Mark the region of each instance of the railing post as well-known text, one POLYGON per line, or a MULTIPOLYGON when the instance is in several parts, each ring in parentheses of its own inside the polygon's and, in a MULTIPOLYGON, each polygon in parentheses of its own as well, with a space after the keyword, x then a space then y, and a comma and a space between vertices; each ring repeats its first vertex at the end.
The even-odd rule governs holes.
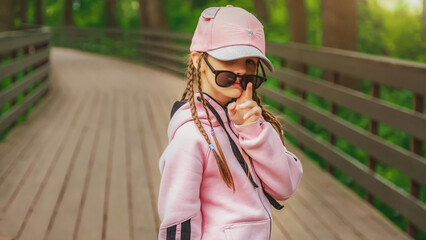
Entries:
MULTIPOLYGON (((307 69, 306 65, 302 63, 297 63, 293 62, 289 64, 289 68, 290 68, 299 72, 306 74, 307 70, 307 69)), ((305 103, 306 99, 306 91, 305 91, 298 89, 297 90, 299 96, 305 103)), ((299 120, 299 124, 305 129, 306 121, 305 117, 301 116, 300 116, 299 120)), ((298 146, 301 151, 304 151, 304 146, 302 142, 299 142, 298 146)))
MULTIPOLYGON (((369 130, 372 134, 377 135, 378 131, 378 122, 374 119, 370 118, 370 121, 369 130)), ((372 84, 371 94, 373 98, 380 98, 380 85, 376 83, 372 84)), ((370 155, 368 155, 368 165, 369 169, 373 172, 377 172, 376 171, 377 160, 373 157, 370 155)), ((374 196, 372 193, 368 192, 366 198, 367 202, 373 206, 374 206, 374 196)))
MULTIPOLYGON (((419 94, 415 94, 414 97, 413 107, 414 111, 423 114, 424 104, 423 105, 424 100, 423 96, 419 94)), ((422 142, 421 140, 416 138, 417 137, 412 137, 411 140, 411 151, 415 154, 422 156, 422 142)), ((410 181, 410 194, 417 199, 419 199, 420 191, 420 184, 416 181, 412 179, 410 181)), ((415 238, 417 237, 418 231, 417 227, 411 222, 408 222, 407 229, 408 234, 412 237, 415 238)))
MULTIPOLYGON (((338 74, 335 72, 329 72, 330 81, 335 84, 338 84, 339 82, 339 74, 338 74)), ((336 115, 337 113, 337 106, 338 106, 335 102, 331 102, 330 109, 330 111, 332 115, 336 115)), ((336 142, 336 136, 331 131, 329 134, 329 141, 331 145, 335 146, 336 142)), ((334 166, 329 163, 327 165, 327 171, 333 176, 334 166)))
MULTIPOLYGON (((284 114, 285 106, 283 104, 279 103, 278 104, 278 108, 277 108, 279 112, 284 114)), ((284 92, 286 87, 285 83, 281 81, 280 80, 279 87, 280 91, 284 92)), ((286 61, 285 59, 281 59, 280 67, 285 67, 286 65, 286 61)))

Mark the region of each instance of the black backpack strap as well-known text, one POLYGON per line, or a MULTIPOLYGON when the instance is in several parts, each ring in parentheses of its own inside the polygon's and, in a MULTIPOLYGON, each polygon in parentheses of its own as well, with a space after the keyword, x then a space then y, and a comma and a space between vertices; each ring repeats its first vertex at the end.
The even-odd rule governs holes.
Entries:
POLYGON ((175 103, 173 105, 172 110, 171 108, 170 119, 171 119, 176 111, 183 105, 188 101, 184 100, 182 101, 175 101, 175 103))

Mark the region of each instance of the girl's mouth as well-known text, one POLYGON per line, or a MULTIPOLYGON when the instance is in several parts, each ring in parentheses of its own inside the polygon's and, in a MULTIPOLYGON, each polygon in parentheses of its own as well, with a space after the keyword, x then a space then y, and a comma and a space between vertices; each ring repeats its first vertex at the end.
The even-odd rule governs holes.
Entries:
POLYGON ((232 86, 240 88, 242 88, 240 83, 239 82, 235 82, 232 86))

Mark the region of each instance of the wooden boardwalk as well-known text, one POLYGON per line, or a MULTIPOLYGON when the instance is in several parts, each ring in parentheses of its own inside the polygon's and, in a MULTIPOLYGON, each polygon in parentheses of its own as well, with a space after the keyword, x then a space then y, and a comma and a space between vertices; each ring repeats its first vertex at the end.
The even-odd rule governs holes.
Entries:
MULTIPOLYGON (((185 84, 175 76, 164 72, 114 59, 67 49, 53 48, 51 54, 52 72, 51 76, 52 86, 49 95, 26 122, 14 128, 5 140, 0 143, 0 239, 39 240, 96 239, 127 240, 156 239, 159 220, 157 213, 157 200, 160 177, 158 166, 158 160, 167 143, 167 127, 172 103, 178 99, 185 84)), ((284 203, 284 211, 274 211, 273 239, 410 239, 379 213, 321 170, 294 147, 288 146, 302 161, 304 173, 300 187, 294 196, 284 203)))

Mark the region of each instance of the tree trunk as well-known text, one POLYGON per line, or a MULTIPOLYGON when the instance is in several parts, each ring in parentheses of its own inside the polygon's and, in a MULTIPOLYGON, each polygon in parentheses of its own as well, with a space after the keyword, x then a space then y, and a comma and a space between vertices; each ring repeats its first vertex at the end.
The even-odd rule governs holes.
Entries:
POLYGON ((14 27, 14 17, 13 4, 13 0, 0 0, 0 32, 3 31, 8 31, 13 29, 14 27))
POLYGON ((344 5, 338 0, 323 0, 322 3, 323 32, 323 46, 338 48, 348 50, 356 50, 357 44, 357 13, 356 0, 346 0, 344 5))
POLYGON ((115 12, 116 4, 116 0, 106 0, 106 7, 107 27, 110 28, 115 28, 116 26, 115 12))
POLYGON ((163 0, 144 0, 146 1, 146 5, 144 13, 147 15, 148 21, 148 28, 157 29, 167 29, 167 22, 165 13, 164 8, 164 4, 163 0))
POLYGON ((147 7, 147 0, 139 0, 139 4, 140 20, 142 28, 149 28, 150 25, 149 22, 147 7))
POLYGON ((255 9, 257 17, 261 22, 266 22, 268 21, 268 17, 266 5, 265 0, 254 0, 255 9))
POLYGON ((68 26, 72 26, 73 24, 73 0, 65 0, 64 9, 64 25, 68 26))
POLYGON ((20 0, 19 9, 21 24, 27 24, 27 0, 20 0))
MULTIPOLYGON (((347 50, 356 51, 357 47, 357 0, 346 0, 344 5, 338 0, 322 0, 322 9, 323 31, 323 46, 347 50)), ((337 83, 353 89, 359 90, 360 86, 360 81, 352 78, 324 71, 324 79, 328 80, 333 79, 337 83)))
MULTIPOLYGON (((307 36, 306 14, 306 10, 304 1, 298 0, 287 0, 287 6, 289 14, 290 36, 290 41, 293 42, 306 44, 307 36)), ((293 62, 288 62, 288 67, 294 70, 301 72, 306 72, 306 65, 301 63, 293 62)))
POLYGON ((37 25, 41 25, 43 24, 42 5, 42 0, 35 0, 35 24, 37 25))
POLYGON ((293 42, 302 43, 306 43, 306 31, 307 33, 306 24, 306 10, 304 1, 298 0, 287 0, 287 5, 289 13, 290 35, 290 41, 293 42))

